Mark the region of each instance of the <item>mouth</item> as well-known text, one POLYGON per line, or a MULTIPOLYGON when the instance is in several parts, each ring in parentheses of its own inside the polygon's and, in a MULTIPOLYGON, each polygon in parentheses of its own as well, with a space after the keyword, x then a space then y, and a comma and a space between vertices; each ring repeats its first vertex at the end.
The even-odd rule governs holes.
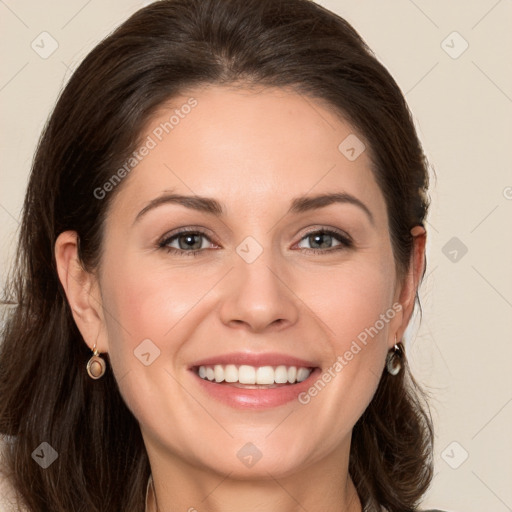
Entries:
POLYGON ((314 379, 321 374, 321 369, 317 362, 298 358, 284 354, 266 354, 232 353, 209 358, 198 361, 188 368, 199 386, 198 389, 208 397, 237 409, 266 409, 292 403, 297 400, 298 396, 310 387, 314 379))
POLYGON ((232 364, 216 364, 214 365, 207 365, 195 366, 192 369, 201 379, 224 386, 229 386, 244 389, 271 389, 280 387, 291 386, 304 381, 309 377, 314 370, 314 367, 295 366, 288 366, 284 365, 272 366, 268 365, 264 366, 238 365, 232 364))

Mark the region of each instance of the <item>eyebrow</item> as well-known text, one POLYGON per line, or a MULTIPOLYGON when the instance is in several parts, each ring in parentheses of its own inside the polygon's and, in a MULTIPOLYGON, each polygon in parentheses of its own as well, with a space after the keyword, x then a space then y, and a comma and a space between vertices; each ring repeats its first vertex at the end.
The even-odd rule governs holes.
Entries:
MULTIPOLYGON (((134 224, 140 220, 147 212, 165 204, 178 204, 191 209, 220 217, 224 216, 224 210, 220 202, 212 198, 194 195, 193 196, 170 193, 166 193, 149 202, 137 215, 135 219, 134 224)), ((353 195, 343 192, 337 193, 330 193, 311 196, 302 196, 295 198, 291 201, 291 205, 287 213, 301 213, 325 207, 335 203, 356 205, 359 208, 366 214, 372 225, 376 224, 373 215, 369 208, 360 200, 353 195)))

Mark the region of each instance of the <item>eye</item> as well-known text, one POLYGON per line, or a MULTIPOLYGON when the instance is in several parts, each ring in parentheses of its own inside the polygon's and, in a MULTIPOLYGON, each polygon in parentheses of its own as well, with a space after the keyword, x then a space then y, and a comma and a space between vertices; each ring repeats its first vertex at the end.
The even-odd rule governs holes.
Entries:
POLYGON ((166 236, 163 240, 158 243, 158 247, 172 253, 180 255, 191 256, 195 256, 205 249, 211 247, 212 243, 209 237, 204 232, 196 230, 183 230, 170 236, 166 236), (206 239, 211 243, 203 243, 206 239))
POLYGON ((322 230, 313 231, 305 235, 297 246, 304 249, 308 252, 318 253, 325 253, 352 247, 353 244, 349 237, 339 232, 329 229, 320 229, 322 230), (313 247, 309 248, 303 246, 304 241, 313 247))

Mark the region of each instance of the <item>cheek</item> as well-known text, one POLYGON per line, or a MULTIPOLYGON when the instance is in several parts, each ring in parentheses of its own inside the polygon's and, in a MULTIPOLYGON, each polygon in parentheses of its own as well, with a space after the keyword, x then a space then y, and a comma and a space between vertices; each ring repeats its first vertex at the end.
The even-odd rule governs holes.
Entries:
POLYGON ((349 349, 352 341, 358 339, 364 343, 365 335, 369 338, 381 338, 387 334, 389 322, 396 314, 392 307, 393 295, 393 275, 392 268, 385 271, 377 265, 353 265, 353 267, 330 272, 321 277, 321 281, 315 279, 315 287, 309 286, 308 290, 303 293, 310 298, 305 300, 312 305, 333 339, 333 347, 338 355, 349 349))
POLYGON ((135 416, 144 423, 165 425, 169 420, 168 393, 155 393, 155 389, 170 389, 175 385, 170 375, 174 373, 172 368, 183 341, 176 333, 179 329, 173 326, 186 324, 186 316, 204 293, 196 286, 191 286, 190 277, 183 276, 183 272, 174 272, 130 258, 123 260, 115 257, 115 265, 104 265, 104 275, 109 277, 103 280, 102 295, 108 343, 109 360, 124 400, 135 416))
POLYGON ((146 338, 161 340, 192 309, 208 289, 207 282, 203 276, 177 270, 171 270, 167 267, 127 261, 116 265, 116 275, 104 287, 105 291, 103 297, 111 315, 107 314, 107 323, 109 327, 110 346, 114 343, 113 349, 123 348, 116 345, 116 340, 122 339, 124 344, 129 337, 128 343, 136 345, 146 338))
MULTIPOLYGON (((170 268, 165 261, 149 264, 141 258, 110 258, 115 264, 109 266, 105 265, 105 275, 109 277, 102 283, 102 297, 107 311, 105 315, 107 331, 110 363, 125 399, 135 414, 142 418, 150 406, 146 397, 156 400, 154 389, 169 389, 169 374, 178 375, 183 369, 182 349, 198 327, 204 315, 212 310, 208 294, 218 280, 218 272, 211 268, 207 271, 198 272, 193 270, 170 268)), ((154 404, 150 407, 155 410, 165 410, 167 404, 154 404)), ((165 393, 160 398, 165 403, 165 393)))
MULTIPOLYGON (((350 271, 342 271, 323 278, 323 293, 312 291, 306 301, 313 305, 328 334, 330 345, 321 376, 317 379, 302 398, 301 404, 315 408, 315 416, 336 425, 332 432, 340 432, 353 425, 364 411, 374 394, 382 373, 387 347, 390 328, 400 306, 393 307, 393 274, 392 267, 386 273, 376 265, 355 267, 350 271)), ((337 434, 333 434, 333 441, 337 434)))

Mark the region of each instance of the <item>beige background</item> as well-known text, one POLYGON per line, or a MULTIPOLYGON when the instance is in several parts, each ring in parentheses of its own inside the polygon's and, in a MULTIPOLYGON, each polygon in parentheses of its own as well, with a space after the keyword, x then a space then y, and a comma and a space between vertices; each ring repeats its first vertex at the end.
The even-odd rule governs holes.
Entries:
MULTIPOLYGON (((512 369, 512 173, 509 153, 512 140, 512 70, 510 65, 512 45, 512 2, 508 0, 449 1, 435 0, 324 0, 320 2, 346 18, 355 27, 394 76, 408 100, 428 156, 438 178, 432 182, 432 207, 429 219, 428 270, 421 291, 424 316, 410 327, 406 348, 417 377, 436 396, 432 405, 436 428, 436 476, 424 505, 457 512, 512 511, 512 369)), ((3 283, 12 252, 30 163, 38 136, 59 92, 75 66, 98 41, 144 3, 130 0, 78 0, 40 1, 0 0, 1 67, 0 72, 1 127, 0 206, 0 277, 3 283), (41 33, 47 31, 59 45, 53 54, 44 60, 30 45, 44 37, 47 52, 53 42, 41 33)))

